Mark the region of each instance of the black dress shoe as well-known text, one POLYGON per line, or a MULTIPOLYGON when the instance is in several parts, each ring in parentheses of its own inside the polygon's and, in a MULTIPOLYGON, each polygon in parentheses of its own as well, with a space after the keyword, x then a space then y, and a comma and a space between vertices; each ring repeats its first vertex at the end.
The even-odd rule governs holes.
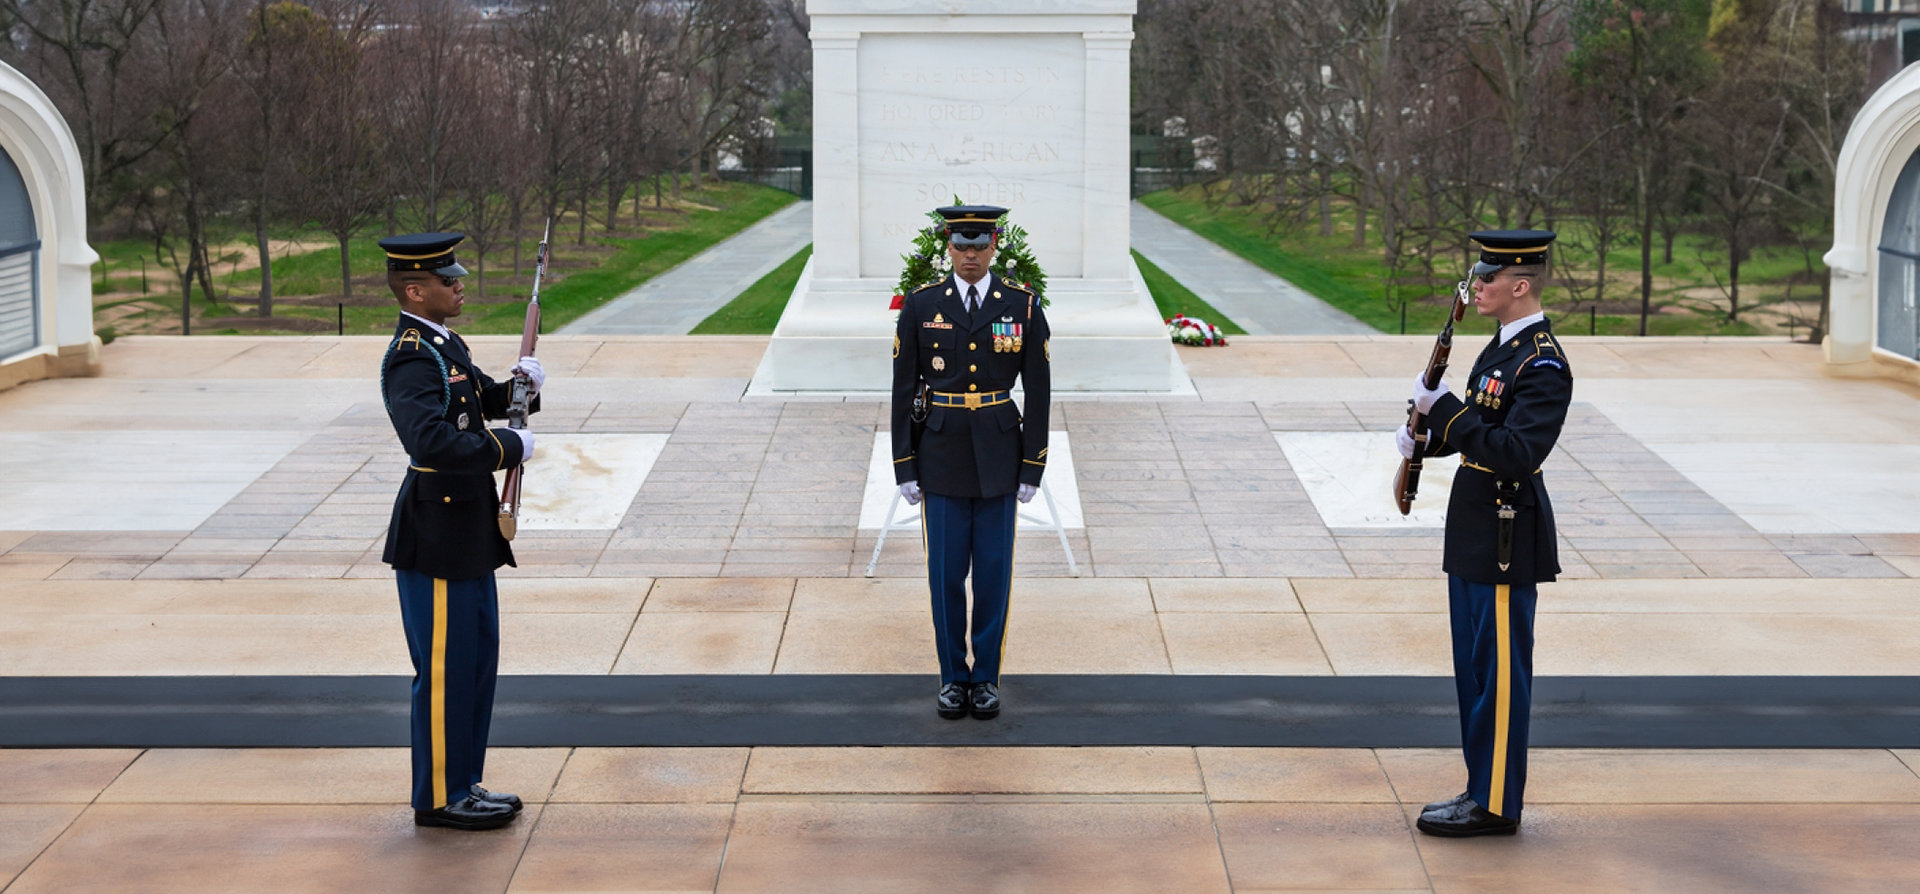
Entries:
POLYGON ((470 795, 443 807, 429 811, 415 810, 415 821, 417 826, 433 826, 472 831, 499 828, 513 821, 517 815, 513 809, 504 803, 488 801, 470 795))
POLYGON ((937 697, 936 705, 939 716, 946 719, 957 719, 966 715, 969 708, 969 685, 962 683, 949 683, 942 686, 937 697))
POLYGON ((1000 700, 996 684, 989 682, 973 685, 971 703, 971 713, 974 718, 983 720, 995 718, 1000 710, 1000 700))
POLYGON ((1461 803, 1423 814, 1416 823, 1417 828, 1424 833, 1444 837, 1469 837, 1487 835, 1511 835, 1516 833, 1520 824, 1519 820, 1491 814, 1469 799, 1461 803))
POLYGON ((515 813, 519 813, 523 808, 523 801, 516 794, 500 792, 491 792, 476 784, 470 787, 471 796, 483 801, 504 804, 510 807, 515 813))
POLYGON ((1422 814, 1439 811, 1454 807, 1469 800, 1470 796, 1468 792, 1463 792, 1453 798, 1443 801, 1432 802, 1425 805, 1422 810, 1422 814))

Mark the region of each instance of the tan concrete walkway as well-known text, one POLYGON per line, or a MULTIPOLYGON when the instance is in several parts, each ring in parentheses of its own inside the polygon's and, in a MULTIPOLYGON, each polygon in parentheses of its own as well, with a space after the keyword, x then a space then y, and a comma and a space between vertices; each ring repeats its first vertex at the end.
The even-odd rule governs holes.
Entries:
MULTIPOLYGON (((1908 891, 1920 873, 1920 754, 1908 751, 1536 751, 1525 831, 1512 841, 1441 842, 1411 832, 1411 809, 1460 790, 1451 751, 1171 748, 498 749, 488 783, 530 799, 514 830, 473 836, 413 829, 406 814, 404 750, 0 751, 0 891, 1699 891, 1908 891)), ((0 526, 0 677, 408 673, 380 541, 401 464, 374 385, 382 339, 129 338, 107 346, 102 379, 47 381, 0 393, 0 474, 10 487, 0 526)), ((1577 406, 1547 472, 1561 518, 1566 579, 1543 591, 1536 667, 1541 675, 1915 675, 1920 668, 1920 393, 1898 384, 1826 377, 1814 348, 1776 340, 1569 339, 1577 406)), ((1229 349, 1182 349, 1198 398, 1061 398, 1055 424, 1070 433, 1085 525, 1069 537, 1085 577, 1071 579, 1052 535, 1022 535, 1008 673, 1445 676, 1448 658, 1437 527, 1374 517, 1392 469, 1315 478, 1314 463, 1388 442, 1427 339, 1242 337, 1229 349)), ((742 398, 764 338, 547 337, 542 450, 596 459, 643 435, 666 439, 614 522, 523 531, 502 586, 505 674, 931 673, 917 541, 891 537, 875 580, 860 578, 875 532, 857 527, 872 442, 888 418, 880 394, 789 401, 742 398)), ((511 339, 476 339, 494 368, 510 361, 511 339)))
POLYGON ((1516 839, 1446 841, 1412 831, 1420 801, 1457 788, 1456 755, 1430 750, 1215 749, 835 749, 750 749, 497 749, 490 776, 529 801, 515 826, 486 834, 414 829, 392 798, 408 779, 404 750, 0 751, 0 874, 8 894, 400 891, 615 892, 1278 892, 1907 892, 1920 874, 1920 753, 1876 751, 1751 752, 1535 751, 1527 823, 1516 839))

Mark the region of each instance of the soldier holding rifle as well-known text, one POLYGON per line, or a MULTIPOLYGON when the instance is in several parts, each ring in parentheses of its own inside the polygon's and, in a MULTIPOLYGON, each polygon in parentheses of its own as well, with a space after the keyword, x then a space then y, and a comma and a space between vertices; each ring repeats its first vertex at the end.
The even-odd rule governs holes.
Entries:
MULTIPOLYGON (((492 710, 499 644, 496 568, 514 564, 511 548, 498 523, 493 472, 518 466, 533 455, 534 436, 523 428, 487 428, 483 420, 507 416, 513 383, 492 381, 476 366, 464 341, 445 324, 462 309, 465 271, 452 252, 464 236, 455 232, 394 236, 379 242, 387 254, 388 284, 402 311, 380 372, 386 411, 411 461, 396 498, 383 557, 395 570, 406 636, 416 674, 412 689, 413 806, 417 825, 472 830, 496 828, 511 822, 523 807, 518 796, 487 791, 481 784, 492 710)), ((545 377, 538 360, 523 356, 515 369, 536 395, 545 377)))
POLYGON ((1542 311, 1541 296, 1553 231, 1503 230, 1471 233, 1483 251, 1471 274, 1472 299, 1478 314, 1497 320, 1500 329, 1473 365, 1463 397, 1455 397, 1437 375, 1416 378, 1413 400, 1417 432, 1402 426, 1397 437, 1402 456, 1460 454, 1448 507, 1443 568, 1448 575, 1454 664, 1468 780, 1467 790, 1455 798, 1427 805, 1416 825, 1424 833, 1453 837, 1515 833, 1519 827, 1525 779, 1532 672, 1533 629, 1538 583, 1553 580, 1560 569, 1552 508, 1540 469, 1561 433, 1572 395, 1571 368, 1542 311))

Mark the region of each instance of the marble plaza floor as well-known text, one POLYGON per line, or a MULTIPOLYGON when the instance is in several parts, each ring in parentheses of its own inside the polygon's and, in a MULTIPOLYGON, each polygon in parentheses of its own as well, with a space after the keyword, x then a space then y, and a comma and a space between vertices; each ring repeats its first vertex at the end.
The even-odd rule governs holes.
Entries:
MULTIPOLYGON (((1197 395, 1062 397, 1053 413, 1073 474, 1052 476, 1066 538, 1034 526, 1019 536, 1005 716, 932 728, 946 744, 804 746, 805 730, 704 747, 579 744, 495 749, 488 784, 526 796, 529 812, 508 832, 468 835, 413 829, 405 813, 406 750, 392 747, 232 748, 211 730, 200 747, 146 747, 139 711, 113 716, 131 747, 0 748, 0 891, 1538 891, 1910 891, 1920 869, 1920 718, 1904 701, 1875 715, 1912 733, 1865 732, 1780 694, 1798 680, 1823 693, 1920 675, 1920 390, 1890 382, 1829 377, 1816 348, 1775 340, 1565 338, 1577 381, 1569 427, 1544 471, 1561 524, 1564 579, 1543 589, 1536 668, 1542 679, 1614 679, 1655 692, 1677 680, 1750 686, 1763 714, 1834 726, 1831 748, 1764 747, 1734 730, 1697 748, 1605 748, 1576 734, 1534 753, 1526 827, 1516 840, 1446 842, 1412 832, 1418 805, 1459 791, 1458 757, 1393 734, 1328 748, 1276 727, 1272 747, 1227 747, 1205 730, 1137 746, 1023 739, 1020 675, 1055 675, 1150 689, 1172 680, 1434 681, 1449 673, 1437 519, 1448 469, 1432 469, 1412 520, 1388 509, 1393 429, 1430 338, 1245 336, 1228 349, 1180 349, 1197 395)), ((397 678, 410 673, 379 543, 405 458, 392 441, 374 376, 384 339, 124 338, 105 348, 102 378, 40 382, 0 393, 0 691, 66 680, 149 685, 186 705, 197 679, 397 678)), ((516 567, 503 572, 503 673, 561 685, 587 677, 819 685, 867 678, 933 682, 918 536, 910 526, 891 533, 867 578, 886 503, 872 454, 889 416, 879 394, 743 398, 766 339, 552 335, 540 351, 550 374, 516 567)), ((513 339, 477 338, 489 369, 509 363, 513 339)))

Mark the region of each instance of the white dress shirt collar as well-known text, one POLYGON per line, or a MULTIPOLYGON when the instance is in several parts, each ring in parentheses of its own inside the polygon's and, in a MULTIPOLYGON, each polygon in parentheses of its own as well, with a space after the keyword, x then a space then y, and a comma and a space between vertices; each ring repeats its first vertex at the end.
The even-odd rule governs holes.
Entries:
POLYGON ((964 303, 966 298, 966 289, 970 284, 978 289, 978 299, 982 306, 991 293, 993 278, 993 274, 989 270, 978 283, 968 283, 955 272, 953 276, 958 294, 964 303))
POLYGON ((424 318, 406 311, 402 311, 403 316, 409 317, 423 324, 444 338, 451 338, 451 333, 448 328, 440 324, 435 323, 424 318))
POLYGON ((1500 337, 1503 342, 1510 340, 1521 331, 1534 324, 1545 319, 1544 311, 1535 313, 1503 325, 1500 329, 1500 337))

